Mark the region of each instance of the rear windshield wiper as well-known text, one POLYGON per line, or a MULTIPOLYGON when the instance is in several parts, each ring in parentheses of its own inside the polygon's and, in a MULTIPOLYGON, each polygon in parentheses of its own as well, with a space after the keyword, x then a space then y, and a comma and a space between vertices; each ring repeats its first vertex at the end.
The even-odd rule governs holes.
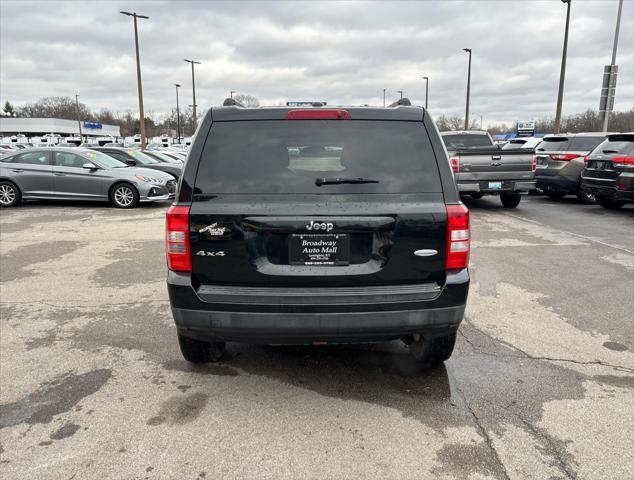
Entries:
POLYGON ((611 154, 620 153, 616 150, 610 149, 609 149, 602 150, 602 153, 607 154, 611 154))
POLYGON ((316 186, 328 185, 339 184, 358 184, 375 183, 379 183, 379 181, 370 179, 360 178, 318 178, 314 181, 316 186))

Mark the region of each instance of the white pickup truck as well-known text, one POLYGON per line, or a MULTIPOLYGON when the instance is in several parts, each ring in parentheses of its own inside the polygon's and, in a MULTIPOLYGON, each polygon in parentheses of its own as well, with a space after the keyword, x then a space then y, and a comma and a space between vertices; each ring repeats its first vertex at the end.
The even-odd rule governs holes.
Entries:
POLYGON ((502 150, 494 143, 487 131, 448 131, 440 133, 448 152, 454 175, 460 194, 467 194, 475 198, 480 198, 484 195, 499 195, 503 206, 507 208, 514 208, 521 202, 521 192, 527 192, 535 188, 534 174, 535 170, 534 152, 530 149, 510 149, 502 150))

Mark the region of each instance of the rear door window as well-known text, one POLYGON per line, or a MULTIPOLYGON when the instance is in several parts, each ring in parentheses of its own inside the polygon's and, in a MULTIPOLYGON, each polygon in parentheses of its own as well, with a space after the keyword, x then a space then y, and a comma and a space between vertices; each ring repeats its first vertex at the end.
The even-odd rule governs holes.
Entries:
POLYGON ((90 163, 88 160, 81 156, 77 155, 73 153, 63 152, 54 152, 54 163, 56 166, 65 167, 82 168, 84 164, 90 163))
POLYGON ((28 164, 35 165, 49 165, 50 162, 49 157, 49 152, 37 151, 39 152, 30 152, 21 154, 13 157, 12 163, 28 164))
POLYGON ((441 183, 435 157, 426 131, 421 122, 383 121, 364 121, 276 120, 268 121, 217 122, 213 124, 204 148, 197 174, 195 193, 256 194, 297 194, 308 193, 321 194, 344 193, 401 193, 442 192, 441 183), (370 179, 379 183, 316 185, 317 178, 370 179))

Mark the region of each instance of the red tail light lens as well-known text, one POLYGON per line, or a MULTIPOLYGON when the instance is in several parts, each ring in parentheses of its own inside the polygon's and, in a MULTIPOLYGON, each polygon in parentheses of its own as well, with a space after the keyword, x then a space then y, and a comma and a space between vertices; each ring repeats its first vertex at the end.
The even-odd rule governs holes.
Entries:
POLYGON ((590 161, 590 157, 589 155, 584 157, 584 162, 586 162, 590 161))
POLYGON ((537 158, 538 157, 534 156, 532 158, 532 164, 531 166, 532 172, 536 172, 537 158))
POLYGON ((574 154, 552 154, 554 155, 550 155, 551 159, 561 161, 569 161, 574 159, 580 157, 580 155, 574 154))
POLYGON ((191 272, 191 258, 189 228, 189 206, 170 206, 166 215, 166 247, 168 268, 173 271, 184 272, 191 272))
POLYGON ((634 156, 624 156, 622 157, 615 157, 612 159, 612 163, 618 165, 634 165, 634 156))
POLYGON ((447 234, 446 269, 462 269, 468 266, 470 251, 470 238, 469 211, 463 204, 446 206, 447 214, 447 234))
POLYGON ((286 118, 288 120, 351 120, 351 117, 348 111, 340 109, 306 109, 304 110, 292 110, 287 113, 286 118))
POLYGON ((451 166, 454 173, 458 173, 459 171, 459 157, 451 157, 450 160, 451 166))

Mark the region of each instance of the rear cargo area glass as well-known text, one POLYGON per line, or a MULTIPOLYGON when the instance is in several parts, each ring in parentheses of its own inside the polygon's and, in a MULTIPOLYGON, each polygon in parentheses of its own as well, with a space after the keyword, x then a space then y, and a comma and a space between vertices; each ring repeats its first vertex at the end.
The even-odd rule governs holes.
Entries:
POLYGON ((369 121, 273 120, 258 121, 216 122, 212 126, 204 147, 195 183, 195 194, 286 194, 425 193, 441 193, 441 184, 435 157, 426 131, 421 123, 398 121, 369 121), (378 181, 378 183, 316 185, 317 178, 365 179, 378 181))

